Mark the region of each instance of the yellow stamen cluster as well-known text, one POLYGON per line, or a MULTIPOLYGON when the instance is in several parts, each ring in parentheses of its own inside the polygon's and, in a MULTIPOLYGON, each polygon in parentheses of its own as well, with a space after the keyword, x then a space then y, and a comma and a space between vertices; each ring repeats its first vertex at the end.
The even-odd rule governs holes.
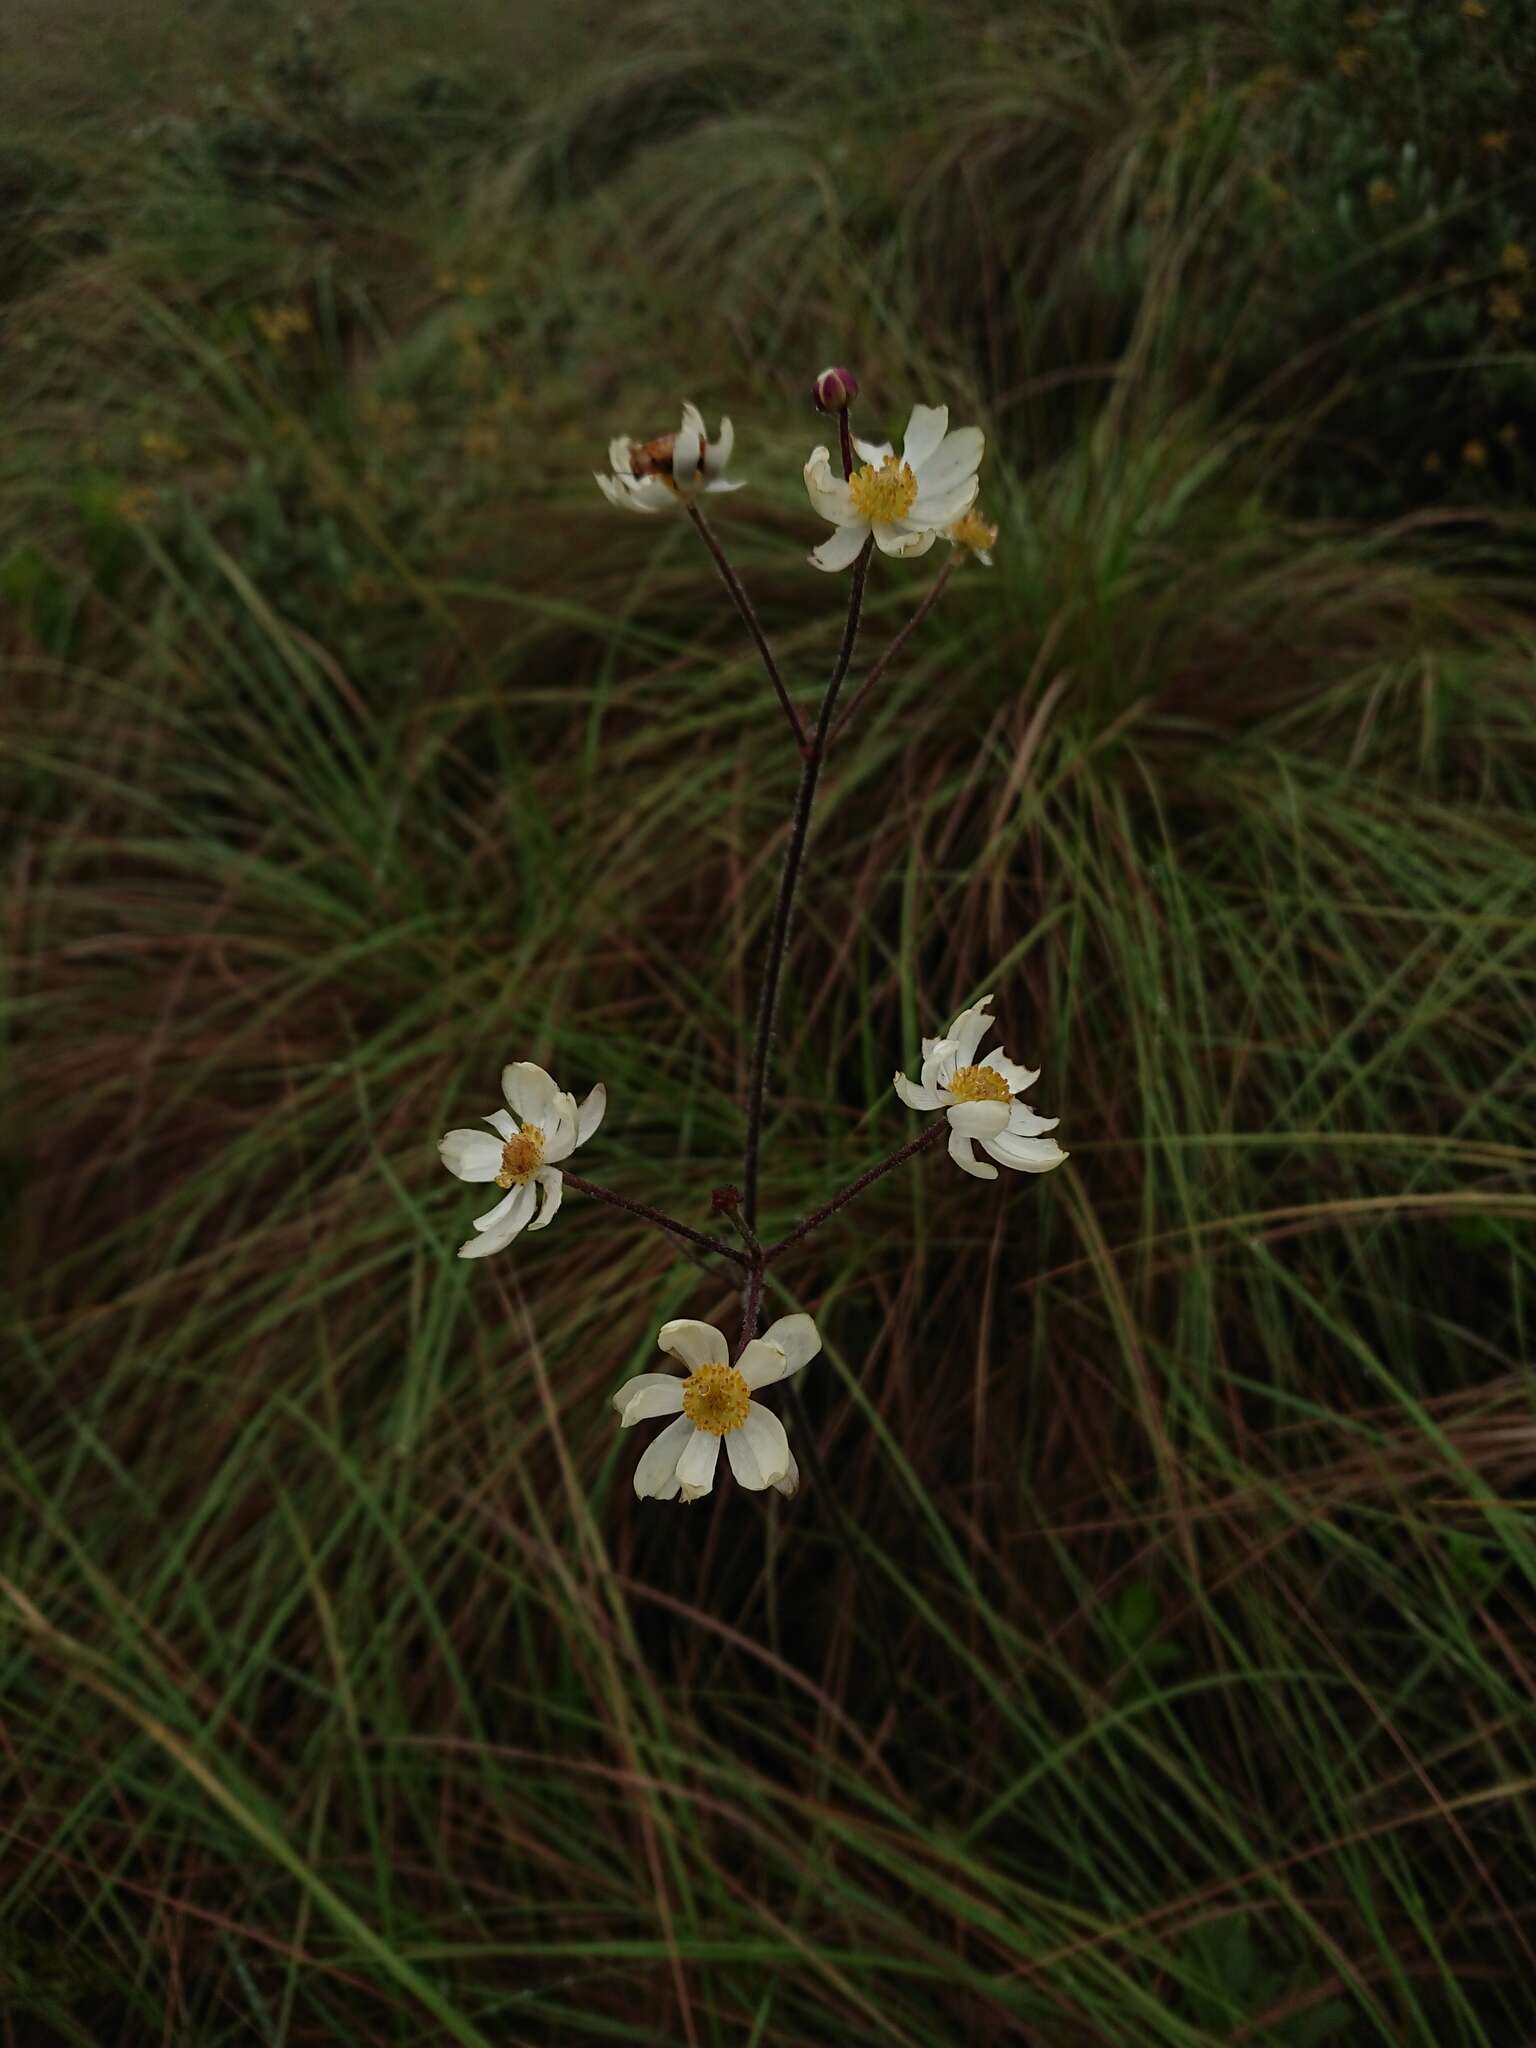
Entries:
POLYGON ((915 476, 911 469, 893 454, 885 457, 879 468, 869 465, 857 469, 848 482, 853 505, 860 517, 874 524, 892 523, 905 517, 917 497, 918 488, 915 476))
POLYGON ((974 507, 947 530, 947 537, 954 542, 978 552, 989 550, 996 542, 999 528, 986 520, 974 507))
POLYGON ((741 1371, 724 1363, 709 1363, 695 1369, 684 1383, 682 1394, 683 1412, 700 1431, 722 1436, 738 1429, 746 1422, 751 1395, 741 1371))
POLYGON ((959 1069, 945 1085, 950 1093, 957 1101, 966 1102, 992 1101, 1007 1102, 1011 1100, 1011 1092, 1004 1076, 991 1067, 972 1065, 959 1069))
POLYGON ((503 1189, 529 1183, 542 1162, 544 1147, 544 1133, 536 1125, 526 1125, 503 1145, 501 1170, 496 1177, 496 1185, 503 1189))

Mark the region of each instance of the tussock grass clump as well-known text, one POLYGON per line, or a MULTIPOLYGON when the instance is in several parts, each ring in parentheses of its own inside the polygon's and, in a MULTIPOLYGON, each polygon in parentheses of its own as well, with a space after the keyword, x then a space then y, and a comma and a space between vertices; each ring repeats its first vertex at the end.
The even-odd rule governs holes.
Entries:
MULTIPOLYGON (((9 402, 0 466, 7 893, 5 1242, 12 1303, 0 1571, 9 1793, 0 1958, 15 2041, 270 2040, 1387 2045, 1500 2048, 1530 2032, 1530 1419, 1533 634, 1526 511, 1452 493, 1365 523, 1312 516, 1321 386, 1245 373, 1227 314, 1263 122, 1229 113, 1289 26, 1265 12, 790 7, 751 40, 718 8, 637 9, 632 47, 592 60, 575 13, 544 29, 509 10, 316 21, 309 86, 277 31, 210 9, 164 46, 148 6, 34 70, 15 132, 71 178, 37 182, 0 326, 9 402), (433 1151, 505 1057, 608 1083, 602 1179, 696 1222, 739 1166, 748 1025, 795 769, 775 706, 690 534, 614 518, 587 480, 613 430, 669 425, 681 395, 736 414, 744 492, 721 519, 802 703, 820 683, 839 597, 805 568, 806 383, 832 346, 861 369, 871 432, 939 389, 987 425, 997 568, 964 570, 832 757, 787 979, 763 1188, 772 1233, 909 1133, 890 1075, 966 997, 993 987, 1010 1044, 1045 1067, 1071 1164, 985 1204, 938 1169, 887 1180, 775 1272, 828 1340, 805 1393, 835 1489, 645 1511, 606 1406, 670 1316, 727 1314, 726 1289, 613 1212, 578 1207, 498 1262, 455 1263, 461 1206, 433 1151), (236 115, 298 139, 283 171, 211 148, 236 115), (153 114, 195 125, 176 150, 127 133, 153 114), (1217 111, 1176 119, 1192 79, 1217 111)), ((926 585, 932 565, 880 565, 853 682, 926 585)))

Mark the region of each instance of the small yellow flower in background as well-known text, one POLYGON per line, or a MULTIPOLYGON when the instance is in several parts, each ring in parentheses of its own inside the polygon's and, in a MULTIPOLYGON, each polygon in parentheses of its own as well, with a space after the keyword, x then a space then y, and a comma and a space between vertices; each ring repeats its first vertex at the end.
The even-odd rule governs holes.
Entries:
POLYGON ((1335 55, 1335 68, 1343 77, 1354 77, 1364 70, 1368 62, 1369 54, 1363 46, 1351 45, 1339 49, 1335 55))
POLYGON ((186 446, 175 434, 157 429, 145 429, 140 436, 140 448, 148 459, 159 464, 171 464, 186 460, 188 452, 186 446))
POLYGON ((1398 197, 1397 188, 1385 176, 1377 176, 1371 180, 1367 190, 1369 200, 1372 205, 1380 207, 1393 204, 1398 197))
POLYGON ((742 489, 742 482, 728 480, 724 474, 735 444, 732 420, 722 417, 715 441, 706 439, 704 418, 692 403, 684 403, 681 429, 639 444, 624 435, 609 442, 610 476, 594 472, 594 479, 611 505, 643 514, 652 514, 681 504, 701 493, 712 494, 742 489))
POLYGON ((1529 269, 1530 261, 1526 248, 1517 241, 1509 241, 1504 247, 1501 253, 1501 266, 1509 274, 1523 274, 1529 269))
POLYGON ((1470 21, 1476 21, 1485 19, 1489 11, 1483 0, 1461 0, 1460 12, 1464 18, 1470 21))
POLYGON ((711 1491, 722 1438, 736 1482, 753 1491, 770 1487, 791 1496, 798 1486, 798 1470, 781 1420, 751 1395, 803 1368, 822 1348, 813 1318, 803 1313, 780 1318, 760 1337, 748 1342, 733 1366, 726 1337, 715 1326, 691 1319, 670 1320, 658 1333, 658 1345, 689 1369, 686 1377, 667 1372, 643 1373, 622 1386, 612 1398, 623 1428, 664 1414, 676 1417, 648 1446, 637 1464, 633 1484, 639 1498, 696 1500, 711 1491))
POLYGON ((1015 1170, 1036 1173, 1052 1170, 1068 1157, 1056 1141, 1043 1135, 1056 1128, 1060 1119, 1045 1119, 1015 1098, 1038 1079, 1038 1071, 1017 1066, 999 1049, 978 1063, 975 1058, 980 1041, 996 1024, 987 1012, 993 998, 988 994, 956 1017, 943 1038, 923 1040, 920 1080, 916 1085, 904 1073, 896 1072, 893 1085, 903 1103, 916 1110, 944 1110, 950 1125, 949 1154, 956 1165, 977 1178, 997 1179, 997 1167, 977 1161, 971 1145, 975 1139, 992 1158, 1015 1170))
POLYGON ((980 485, 976 474, 986 446, 982 431, 974 427, 948 430, 948 408, 917 404, 909 417, 900 459, 889 443, 852 442, 861 464, 847 480, 834 476, 827 447, 817 446, 803 469, 807 491, 816 513, 835 527, 834 533, 809 555, 810 564, 830 574, 850 566, 872 534, 882 553, 901 558, 925 554, 944 530, 961 519, 975 501, 980 485))
POLYGON ((310 331, 312 323, 307 309, 297 304, 284 304, 271 308, 258 308, 253 315, 255 325, 267 341, 276 348, 282 349, 294 338, 310 331))
POLYGON ((474 1183, 491 1183, 510 1192, 488 1212, 474 1221, 476 1236, 459 1247, 460 1258, 479 1258, 503 1250, 524 1228, 541 1229, 552 1220, 562 1201, 563 1179, 557 1165, 596 1132, 606 1108, 606 1089, 598 1083, 580 1105, 532 1061, 505 1066, 501 1077, 504 1096, 520 1123, 506 1110, 497 1110, 484 1119, 494 1134, 470 1129, 451 1129, 438 1144, 443 1163, 457 1178, 474 1183))
POLYGON ((1486 466, 1488 458, 1486 446, 1481 440, 1475 438, 1466 442, 1461 450, 1463 463, 1468 467, 1481 468, 1486 466))
POLYGON ((1424 471, 1431 474, 1440 472, 1443 467, 1442 458, 1438 452, 1432 450, 1423 457, 1422 467, 1424 471))
POLYGON ((983 517, 978 507, 973 506, 962 518, 944 530, 944 536, 952 545, 967 548, 982 565, 990 567, 993 559, 990 551, 997 539, 999 528, 983 517))
POLYGON ((1480 146, 1489 154, 1503 154, 1508 148, 1510 140, 1510 131, 1506 129, 1490 129, 1484 131, 1479 138, 1480 146))
POLYGON ((1511 422, 1500 428, 1498 434, 1499 441, 1506 447, 1513 448, 1517 446, 1520 438, 1519 429, 1515 423, 1511 422))
POLYGON ((1507 287, 1500 285, 1492 288, 1488 295, 1488 311, 1493 320, 1500 325, 1518 323, 1523 316, 1523 304, 1518 295, 1507 287))

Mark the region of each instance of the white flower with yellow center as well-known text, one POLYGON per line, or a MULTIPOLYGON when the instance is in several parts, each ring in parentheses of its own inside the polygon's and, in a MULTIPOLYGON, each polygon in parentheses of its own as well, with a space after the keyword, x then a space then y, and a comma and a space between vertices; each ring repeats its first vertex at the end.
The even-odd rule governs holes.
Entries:
POLYGON ((993 564, 991 550, 998 537, 998 526, 984 519, 978 507, 973 506, 956 522, 944 530, 944 536, 953 546, 966 548, 981 563, 990 568, 993 564))
POLYGON ((986 1013, 993 999, 989 994, 958 1015, 943 1038, 923 1040, 920 1082, 915 1084, 900 1071, 893 1077, 897 1094, 909 1108, 928 1111, 944 1109, 950 1126, 949 1155, 963 1170, 979 1178, 996 1179, 998 1168, 974 1157, 973 1140, 993 1159, 1015 1170, 1033 1173, 1048 1172, 1070 1156, 1044 1134, 1055 1129, 1060 1119, 1044 1119, 1016 1098, 1038 1079, 1038 1072, 1017 1065, 998 1049, 977 1063, 979 1043, 996 1021, 986 1013))
POLYGON ((556 1165, 596 1132, 607 1104, 604 1085, 595 1086, 580 1105, 539 1066, 529 1061, 506 1065, 501 1076, 504 1095, 513 1113, 498 1109, 484 1119, 492 1130, 451 1129, 438 1144, 446 1168, 465 1182, 491 1183, 509 1192, 490 1211, 473 1221, 476 1235, 459 1248, 460 1258, 478 1258, 500 1251, 526 1228, 541 1229, 551 1222, 562 1200, 563 1178, 556 1165))
POLYGON ((715 441, 707 440, 703 417, 694 405, 686 403, 679 432, 638 443, 622 435, 609 442, 610 476, 594 472, 594 479, 611 504, 645 515, 679 506, 697 495, 731 492, 744 486, 724 475, 734 445, 732 420, 722 417, 715 441))
POLYGON ((623 1427, 664 1414, 677 1417, 649 1445, 637 1463, 633 1484, 639 1498, 696 1500, 711 1491, 722 1438, 737 1482, 753 1491, 769 1487, 791 1496, 798 1486, 798 1469, 778 1415, 751 1398, 754 1393, 801 1369, 822 1347, 813 1318, 799 1312, 782 1318, 745 1346, 734 1365, 723 1333, 705 1322, 683 1319, 667 1322, 658 1333, 658 1344, 689 1370, 686 1377, 664 1371, 642 1374, 626 1383, 612 1398, 623 1427))
POLYGON ((838 529, 808 557, 818 569, 833 573, 852 564, 871 534, 883 553, 901 558, 926 553, 942 530, 960 520, 975 500, 979 486, 976 473, 986 447, 983 434, 975 426, 948 431, 948 408, 917 405, 912 410, 899 459, 889 444, 852 443, 862 463, 846 481, 834 474, 826 447, 815 448, 803 472, 813 508, 838 529))

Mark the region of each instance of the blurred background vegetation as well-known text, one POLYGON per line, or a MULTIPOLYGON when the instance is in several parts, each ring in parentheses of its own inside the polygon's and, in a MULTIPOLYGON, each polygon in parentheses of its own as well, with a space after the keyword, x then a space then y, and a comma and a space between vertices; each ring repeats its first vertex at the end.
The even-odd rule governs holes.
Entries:
MULTIPOLYGON (((1526 2, 788 0, 762 17, 704 2, 289 6, 254 0, 12 0, 0 25, 0 642, 4 655, 7 1384, 0 1525, 3 2039, 8 2044, 561 2042, 1509 2048, 1536 2035, 1531 1381, 1536 339, 1536 14, 1526 2), (807 570, 808 378, 829 359, 859 367, 865 433, 897 432, 914 397, 983 423, 998 566, 964 570, 833 762, 795 941, 765 1169, 773 1229, 909 1135, 888 1078, 961 1002, 988 988, 1073 1159, 1052 1177, 979 1190, 938 1161, 887 1182, 784 1265, 776 1311, 811 1308, 828 1340, 804 1390, 832 1480, 787 1504, 730 1486, 687 1512, 637 1503, 607 1400, 675 1313, 730 1318, 722 1284, 574 1197, 551 1232, 482 1267, 454 1260, 469 1210, 434 1141, 492 1106, 502 1060, 531 1055, 612 1099, 587 1172, 697 1222, 738 1166, 747 1021, 796 769, 775 707, 690 531, 613 515, 588 480, 612 433, 668 430, 683 396, 736 417, 741 492, 719 522, 804 701, 815 699, 844 590, 807 570)), ((878 561, 856 680, 934 573, 878 561)))

